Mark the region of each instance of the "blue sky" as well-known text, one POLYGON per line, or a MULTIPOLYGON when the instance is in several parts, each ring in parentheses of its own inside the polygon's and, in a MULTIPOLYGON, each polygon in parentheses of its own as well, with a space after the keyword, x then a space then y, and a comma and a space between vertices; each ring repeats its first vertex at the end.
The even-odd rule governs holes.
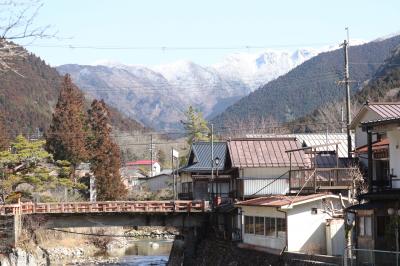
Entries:
POLYGON ((227 48, 232 47, 257 46, 278 49, 294 49, 298 47, 315 47, 342 42, 346 35, 343 28, 350 26, 350 38, 370 40, 400 31, 399 19, 400 1, 396 0, 379 1, 369 0, 359 1, 355 0, 315 1, 308 0, 298 1, 281 0, 277 1, 257 0, 138 0, 45 0, 36 22, 37 26, 51 24, 53 29, 58 31, 58 36, 64 39, 39 40, 27 48, 53 65, 69 63, 89 64, 99 60, 110 60, 130 64, 155 65, 184 59, 203 64, 213 64, 226 55, 235 52, 255 51, 260 49, 232 49, 168 50, 164 51, 160 48, 147 50, 137 49, 115 49, 117 50, 67 48, 57 47, 52 48, 37 47, 41 45, 69 46, 120 47, 217 47, 227 48))

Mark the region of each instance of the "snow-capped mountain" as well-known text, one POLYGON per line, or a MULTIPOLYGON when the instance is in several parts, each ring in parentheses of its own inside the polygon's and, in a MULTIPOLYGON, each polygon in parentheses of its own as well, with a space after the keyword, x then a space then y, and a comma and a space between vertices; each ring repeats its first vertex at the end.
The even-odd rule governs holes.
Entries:
POLYGON ((157 129, 173 128, 179 125, 179 121, 183 118, 185 110, 191 105, 201 110, 205 117, 213 117, 238 100, 268 82, 288 72, 293 68, 321 52, 315 49, 301 49, 293 52, 269 50, 262 53, 238 53, 227 56, 220 62, 211 66, 202 66, 190 61, 180 61, 168 64, 149 67, 136 65, 126 65, 111 61, 101 61, 93 65, 64 65, 57 67, 60 73, 70 73, 77 85, 91 97, 103 98, 106 102, 147 125, 157 129))
POLYGON ((251 91, 252 91, 272 80, 286 73, 293 68, 297 66, 321 52, 321 50, 311 49, 300 49, 293 52, 283 51, 277 51, 271 50, 258 54, 239 53, 230 55, 223 59, 223 61, 212 66, 221 76, 227 79, 232 80, 238 79, 248 86, 251 91))

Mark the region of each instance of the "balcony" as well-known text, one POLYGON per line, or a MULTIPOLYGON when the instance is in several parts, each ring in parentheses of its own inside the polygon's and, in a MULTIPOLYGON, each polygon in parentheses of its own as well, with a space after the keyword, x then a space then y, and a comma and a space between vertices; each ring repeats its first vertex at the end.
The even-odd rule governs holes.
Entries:
POLYGON ((315 192, 323 190, 343 190, 352 187, 353 183, 353 179, 359 168, 353 167, 355 168, 321 168, 307 169, 291 170, 289 176, 289 180, 290 192, 300 191, 305 193, 310 192, 314 193, 315 192))

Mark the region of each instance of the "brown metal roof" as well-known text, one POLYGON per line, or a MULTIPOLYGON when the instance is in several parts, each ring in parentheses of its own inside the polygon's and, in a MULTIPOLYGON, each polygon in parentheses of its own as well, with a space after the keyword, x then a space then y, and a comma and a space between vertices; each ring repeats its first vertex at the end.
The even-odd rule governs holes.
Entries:
POLYGON ((358 112, 354 118, 351 124, 351 128, 354 129, 358 126, 361 121, 362 118, 367 111, 370 110, 376 113, 379 117, 379 119, 381 119, 400 118, 400 102, 371 102, 373 103, 364 104, 363 106, 358 112))
POLYGON ((244 201, 238 203, 235 205, 242 206, 255 206, 276 207, 280 207, 291 204, 295 203, 299 203, 305 201, 322 197, 329 196, 329 194, 321 193, 317 194, 303 195, 296 196, 274 195, 265 197, 261 197, 244 201))
POLYGON ((400 117, 400 103, 398 102, 390 102, 386 103, 369 103, 368 106, 370 109, 374 111, 383 118, 389 118, 400 117))
MULTIPOLYGON (((227 142, 233 167, 290 167, 290 162, 289 153, 285 152, 289 150, 301 148, 301 144, 294 138, 284 138, 280 137, 276 138, 273 137, 269 138, 256 138, 234 139, 227 142)), ((291 152, 292 159, 291 159, 293 167, 310 167, 310 157, 302 150, 291 152)))
MULTIPOLYGON (((380 141, 376 142, 372 144, 372 150, 375 151, 388 150, 389 148, 389 141, 387 138, 380 141)), ((368 151, 368 146, 366 145, 362 145, 364 146, 359 147, 354 151, 357 153, 367 153, 368 151)))

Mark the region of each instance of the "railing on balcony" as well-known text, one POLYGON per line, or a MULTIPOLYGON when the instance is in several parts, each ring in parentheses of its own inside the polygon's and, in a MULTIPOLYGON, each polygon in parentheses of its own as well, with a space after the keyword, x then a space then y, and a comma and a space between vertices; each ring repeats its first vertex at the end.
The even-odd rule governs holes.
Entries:
POLYGON ((353 179, 355 174, 358 170, 358 168, 314 168, 312 169, 298 169, 290 171, 289 181, 290 189, 291 191, 295 190, 314 191, 320 190, 339 189, 345 189, 351 187, 353 184, 353 179))

